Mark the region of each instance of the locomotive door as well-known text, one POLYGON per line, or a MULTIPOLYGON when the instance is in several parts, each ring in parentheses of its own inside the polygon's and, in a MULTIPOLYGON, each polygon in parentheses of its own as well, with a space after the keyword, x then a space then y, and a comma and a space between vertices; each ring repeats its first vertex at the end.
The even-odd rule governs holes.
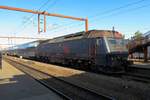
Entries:
POLYGON ((96 60, 95 61, 97 65, 103 65, 107 63, 106 60, 106 49, 105 44, 103 38, 97 38, 96 41, 95 45, 96 43, 96 58, 95 56, 96 60))
POLYGON ((91 39, 89 45, 90 43, 89 48, 89 53, 90 57, 95 58, 96 54, 96 46, 95 41, 91 39))
POLYGON ((103 43, 101 38, 97 38, 99 39, 96 39, 96 54, 98 55, 104 53, 102 49, 105 49, 101 47, 104 45, 102 45, 103 43))

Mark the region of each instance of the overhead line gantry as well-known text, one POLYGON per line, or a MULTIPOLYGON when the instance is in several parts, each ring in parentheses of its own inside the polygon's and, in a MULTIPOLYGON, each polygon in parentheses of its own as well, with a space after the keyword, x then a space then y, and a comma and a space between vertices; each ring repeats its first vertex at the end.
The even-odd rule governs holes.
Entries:
POLYGON ((49 13, 45 11, 32 10, 28 9, 20 8, 5 6, 0 6, 0 9, 13 10, 14 11, 25 12, 29 13, 38 14, 38 33, 40 33, 40 15, 44 15, 44 32, 46 32, 46 16, 50 16, 64 18, 75 20, 82 21, 86 22, 85 23, 85 31, 88 31, 88 18, 80 18, 71 16, 67 16, 59 14, 49 13))

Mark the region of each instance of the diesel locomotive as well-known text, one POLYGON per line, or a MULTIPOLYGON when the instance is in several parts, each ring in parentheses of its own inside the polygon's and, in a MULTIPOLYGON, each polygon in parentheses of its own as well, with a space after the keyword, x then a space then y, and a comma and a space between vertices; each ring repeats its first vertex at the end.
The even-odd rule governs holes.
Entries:
MULTIPOLYGON (((123 71, 124 69, 128 64, 128 52, 126 47, 126 43, 123 37, 119 32, 110 30, 91 30, 87 32, 80 32, 63 36, 38 42, 38 45, 31 47, 21 49, 17 48, 16 50, 11 50, 11 52, 18 51, 14 53, 18 56, 22 56, 24 57, 20 52, 24 53, 26 58, 31 58, 30 50, 32 50, 33 53, 34 51, 34 55, 32 55, 32 59, 33 58, 47 62, 64 64, 71 65, 79 65, 82 69, 99 70, 105 72, 114 72, 123 71)), ((9 53, 9 49, 7 52, 9 53)))

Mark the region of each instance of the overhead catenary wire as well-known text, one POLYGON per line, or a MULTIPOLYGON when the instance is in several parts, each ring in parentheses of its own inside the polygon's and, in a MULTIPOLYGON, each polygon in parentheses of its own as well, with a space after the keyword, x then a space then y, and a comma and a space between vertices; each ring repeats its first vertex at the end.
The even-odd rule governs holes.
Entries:
MULTIPOLYGON (((114 13, 112 12, 118 11, 122 9, 124 9, 131 6, 139 4, 147 0, 137 0, 139 1, 135 1, 121 6, 108 10, 107 10, 103 12, 92 15, 88 17, 90 22, 93 18, 94 21, 94 18, 98 18, 99 16, 103 16, 107 14, 114 13)), ((50 31, 56 30, 60 28, 63 28, 69 25, 70 27, 70 25, 73 26, 75 26, 70 24, 72 23, 68 23, 67 25, 62 25, 64 24, 57 26, 59 28, 55 28, 50 31)), ((75 24, 75 25, 79 25, 80 26, 84 24, 75 24)))
MULTIPOLYGON (((100 21, 101 20, 103 20, 101 19, 106 18, 114 16, 119 14, 120 16, 120 14, 129 13, 129 12, 137 10, 150 6, 150 4, 147 4, 133 8, 125 10, 127 11, 122 11, 115 13, 113 13, 113 14, 101 17, 100 21)), ((69 26, 70 28, 75 26, 81 26, 83 24, 74 24, 69 26), (72 27, 70 27, 70 26, 71 26, 72 27)), ((92 19, 89 21, 94 20, 92 23, 91 26, 95 24, 93 22, 95 22, 97 23, 97 20, 93 19, 92 19)), ((66 27, 67 28, 62 28, 64 29, 68 28, 66 27)), ((57 32, 56 30, 55 32, 57 32)))
MULTIPOLYGON (((117 7, 113 9, 108 10, 100 13, 95 14, 91 16, 90 15, 90 20, 92 24, 90 25, 94 25, 94 22, 97 22, 97 20, 95 19, 102 18, 98 20, 103 20, 105 18, 112 17, 110 16, 115 16, 119 14, 119 15, 125 13, 129 13, 129 12, 137 10, 143 8, 150 6, 150 4, 148 4, 140 6, 130 9, 128 9, 124 11, 121 10, 124 9, 125 9, 134 5, 136 5, 142 3, 143 1, 147 1, 145 0, 141 0, 134 2, 123 5, 119 7, 117 7), (107 16, 103 16, 105 15, 107 15, 107 16), (115 12, 118 11, 120 12, 115 12), (111 14, 109 15, 106 14, 111 14), (91 20, 95 20, 93 21, 91 20)), ((65 25, 65 29, 64 27, 60 27, 60 24, 57 29, 56 27, 55 30, 57 30, 53 32, 55 32, 59 31, 60 28, 63 30, 68 29, 68 27, 69 27, 70 30, 72 26, 73 27, 76 28, 76 27, 73 26, 78 26, 77 28, 79 28, 79 26, 83 25, 83 23, 79 23, 81 24, 72 24, 74 25, 68 24, 69 25, 67 28, 66 26, 68 25, 65 25)), ((45 5, 51 1, 49 0, 48 0, 38 9, 40 10, 45 6, 47 6, 45 5)), ((32 23, 30 21, 30 20, 26 20, 28 21, 22 24, 26 24, 28 22, 32 23)), ((32 14, 31 18, 28 19, 30 19, 34 16, 32 14)), ((55 2, 52 4, 56 4, 56 0, 55 2)), ((23 28, 23 29, 24 30, 26 27, 23 28)), ((62 26, 64 26, 63 24, 62 26)), ((51 31, 53 31, 52 29, 51 31)))
MULTIPOLYGON (((18 26, 21 27, 19 26, 23 27, 21 29, 20 27, 18 31, 18 27, 16 31, 13 32, 18 33, 24 30, 28 25, 29 24, 31 23, 31 18, 35 17, 34 16, 33 13, 25 22, 18 26), (29 22, 29 23, 28 24, 28 22, 29 22)), ((36 10, 41 10, 43 7, 48 5, 52 0, 48 0, 42 4, 39 8, 39 9, 36 10)), ((52 1, 51 7, 50 7, 45 10, 49 9, 58 2, 54 1, 53 3, 52 1)))
POLYGON ((109 10, 107 10, 103 12, 99 13, 89 16, 89 19, 91 17, 92 18, 103 15, 103 14, 107 14, 112 13, 116 11, 118 11, 125 8, 139 4, 145 1, 148 1, 146 0, 139 0, 137 1, 136 1, 123 5, 120 6, 109 10))
MULTIPOLYGON (((129 3, 125 5, 123 5, 119 7, 109 10, 105 11, 101 13, 98 14, 104 14, 102 15, 114 12, 124 8, 128 8, 127 7, 135 5, 140 3, 144 1, 147 1, 145 0, 140 0, 138 1, 134 1, 136 2, 129 3)), ((99 17, 99 15, 97 14, 95 15, 94 15, 90 18, 93 19, 91 18, 95 19, 92 17, 96 17, 94 16, 99 17)), ((58 30, 60 27, 60 25, 57 29, 56 27, 54 30, 58 30)), ((78 26, 83 24, 77 24, 78 26)), ((51 30, 52 32, 53 30, 54 29, 51 30)), ((75 25, 71 25, 72 26, 73 26, 75 25)), ((70 25, 69 23, 69 27, 70 25)), ((66 24, 65 26, 67 26, 66 24)), ((44 4, 43 3, 43 5, 44 5, 44 4)), ((63 26, 63 25, 62 24, 62 26, 63 26)), ((61 28, 62 28, 62 27, 61 26, 61 28)), ((25 28, 24 27, 24 29, 25 29, 25 28)), ((64 29, 64 28, 63 27, 63 29, 64 29)))
MULTIPOLYGON (((124 11, 117 12, 106 16, 101 17, 100 21, 101 20, 105 18, 119 15, 132 12, 140 9, 145 8, 150 6, 150 2, 149 4, 147 4, 140 6, 134 8, 128 9, 124 11)), ((96 22, 95 18, 94 20, 93 18, 94 21, 92 22, 96 22)))
MULTIPOLYGON (((34 17, 34 15, 32 15, 28 17, 27 20, 20 25, 18 26, 17 30, 13 31, 16 36, 16 33, 18 33, 25 29, 28 25, 28 21, 29 22, 32 20, 30 19, 34 17), (21 26, 21 27, 20 28, 20 26, 21 26)), ((40 10, 44 7, 48 5, 52 0, 48 0, 42 4, 39 8, 38 10, 40 10)), ((51 3, 53 4, 52 5, 56 3, 56 1, 51 3)), ((12 39, 10 44, 12 44, 13 46, 12 39)), ((11 39, 8 39, 8 43, 9 41, 11 39)))

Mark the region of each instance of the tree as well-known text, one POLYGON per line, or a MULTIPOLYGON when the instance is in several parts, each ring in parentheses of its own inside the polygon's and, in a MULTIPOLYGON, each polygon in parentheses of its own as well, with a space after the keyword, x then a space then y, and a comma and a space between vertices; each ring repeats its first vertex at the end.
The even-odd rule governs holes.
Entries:
POLYGON ((142 37, 142 33, 140 31, 136 31, 138 32, 135 32, 134 37, 136 39, 140 39, 142 37))

